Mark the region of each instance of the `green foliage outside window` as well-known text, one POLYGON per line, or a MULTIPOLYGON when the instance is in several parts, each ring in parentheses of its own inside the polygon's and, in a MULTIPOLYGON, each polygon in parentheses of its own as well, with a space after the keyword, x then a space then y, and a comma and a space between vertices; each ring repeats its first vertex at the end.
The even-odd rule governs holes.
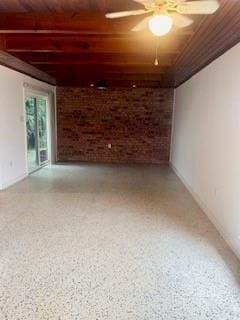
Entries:
POLYGON ((33 149, 35 148, 36 140, 36 132, 35 123, 37 119, 36 118, 36 111, 35 113, 36 108, 37 107, 38 129, 39 135, 39 145, 40 149, 44 149, 47 148, 47 131, 46 124, 47 126, 46 111, 46 101, 43 99, 37 99, 37 106, 36 106, 36 99, 34 98, 28 98, 26 101, 26 114, 27 118, 26 121, 28 140, 28 149, 33 149))

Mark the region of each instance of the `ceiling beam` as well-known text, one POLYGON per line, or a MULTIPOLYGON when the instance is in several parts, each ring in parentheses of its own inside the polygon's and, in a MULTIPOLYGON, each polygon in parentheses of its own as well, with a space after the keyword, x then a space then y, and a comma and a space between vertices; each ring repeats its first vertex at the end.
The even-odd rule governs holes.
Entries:
MULTIPOLYGON (((77 13, 32 12, 18 13, 0 13, 0 33, 46 33, 81 34, 122 34, 131 33, 133 36, 137 34, 130 30, 145 16, 136 16, 126 17, 123 19, 106 19, 104 15, 94 12, 82 11, 77 13)), ((177 34, 190 35, 192 34, 194 26, 190 28, 174 29, 172 32, 177 34)), ((142 33, 151 34, 148 30, 140 32, 142 33)))
MULTIPOLYGON (((94 65, 99 64, 99 60, 101 61, 101 65, 106 65, 110 66, 114 65, 121 66, 121 65, 128 66, 152 66, 155 58, 155 51, 150 54, 145 54, 141 53, 137 54, 115 53, 102 53, 100 58, 98 53, 90 53, 86 52, 80 53, 44 53, 44 54, 37 52, 23 53, 19 53, 21 52, 13 54, 23 60, 35 66, 39 65, 66 64, 74 64, 79 65, 92 64, 94 65)), ((159 66, 171 66, 175 55, 173 54, 159 54, 158 57, 159 62, 159 66)))
POLYGON ((165 67, 154 66, 152 62, 152 66, 128 66, 122 65, 120 66, 116 65, 110 66, 112 67, 97 64, 93 65, 93 64, 89 65, 63 64, 56 64, 48 65, 44 64, 42 65, 38 65, 39 69, 40 69, 48 73, 57 72, 55 73, 69 72, 76 73, 76 72, 92 74, 96 73, 97 75, 105 73, 110 74, 133 74, 137 75, 140 74, 153 75, 153 76, 161 74, 165 72, 165 67))
MULTIPOLYGON (((6 50, 9 52, 70 52, 76 53, 80 52, 99 53, 121 53, 123 52, 127 54, 150 54, 155 52, 157 42, 154 37, 140 36, 136 37, 122 36, 97 36, 91 35, 79 36, 53 35, 55 36, 45 35, 23 35, 11 35, 5 36, 6 50)), ((175 53, 176 55, 180 51, 184 42, 183 38, 166 37, 159 40, 158 43, 158 48, 159 54, 163 54, 167 53, 171 54, 175 53)))
POLYGON ((103 80, 103 79, 107 81, 113 80, 130 81, 159 81, 163 79, 162 75, 160 74, 130 74, 110 73, 106 72, 102 73, 88 73, 79 71, 69 72, 59 70, 59 71, 52 72, 53 76, 54 74, 58 80, 62 79, 62 81, 67 80, 79 79, 79 81, 83 81, 84 82, 86 81, 91 83, 99 80, 103 80))
POLYGON ((53 30, 63 30, 87 32, 107 32, 111 31, 111 33, 119 31, 119 32, 128 30, 126 26, 124 27, 120 27, 119 23, 115 25, 113 21, 106 19, 102 14, 85 11, 78 13, 65 13, 43 12, 36 12, 14 13, 0 13, 0 30, 31 30, 35 31, 42 30, 48 31, 53 30))
POLYGON ((29 64, 5 52, 0 50, 0 64, 14 70, 18 71, 34 78, 50 84, 55 85, 57 80, 53 77, 44 72, 29 64))

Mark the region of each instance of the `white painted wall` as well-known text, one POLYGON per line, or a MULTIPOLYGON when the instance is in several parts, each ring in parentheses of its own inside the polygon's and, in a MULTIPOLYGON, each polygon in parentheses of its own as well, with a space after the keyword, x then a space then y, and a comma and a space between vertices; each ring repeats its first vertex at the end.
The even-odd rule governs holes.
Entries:
MULTIPOLYGON (((2 172, 2 166, 3 150, 3 139, 1 137, 3 137, 3 108, 0 107, 0 191, 1 190, 3 186, 2 185, 3 181, 2 172)), ((2 94, 0 94, 0 106, 2 105, 2 94)))
POLYGON ((205 212, 214 223, 236 253, 240 256, 240 44, 230 50, 177 89, 175 94, 174 118, 172 139, 171 158, 171 163, 176 172, 195 197, 205 212))
POLYGON ((25 120, 24 89, 24 83, 27 83, 31 87, 35 87, 54 92, 54 87, 25 75, 2 66, 0 66, 0 188, 8 187, 10 185, 23 178, 27 175, 26 143, 25 120))

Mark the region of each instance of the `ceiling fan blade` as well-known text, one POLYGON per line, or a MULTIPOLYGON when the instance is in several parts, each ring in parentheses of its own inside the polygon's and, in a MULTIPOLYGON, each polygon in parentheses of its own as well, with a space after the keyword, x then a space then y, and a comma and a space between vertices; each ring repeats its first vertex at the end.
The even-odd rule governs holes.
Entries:
POLYGON ((148 5, 154 3, 154 0, 133 0, 133 1, 143 5, 148 5))
POLYGON ((139 9, 141 10, 136 10, 126 11, 118 12, 108 13, 104 16, 106 16, 106 18, 112 19, 116 18, 120 18, 129 16, 140 15, 148 13, 149 12, 143 9, 139 9))
POLYGON ((131 31, 137 32, 145 29, 149 26, 148 25, 149 20, 153 17, 147 17, 145 18, 132 29, 131 31))
POLYGON ((194 21, 188 17, 182 15, 177 13, 173 13, 169 16, 171 16, 173 20, 173 25, 178 28, 182 28, 190 26, 194 21))
POLYGON ((187 1, 179 4, 177 8, 177 11, 181 14, 213 14, 219 7, 220 6, 218 0, 204 0, 200 1, 187 1))

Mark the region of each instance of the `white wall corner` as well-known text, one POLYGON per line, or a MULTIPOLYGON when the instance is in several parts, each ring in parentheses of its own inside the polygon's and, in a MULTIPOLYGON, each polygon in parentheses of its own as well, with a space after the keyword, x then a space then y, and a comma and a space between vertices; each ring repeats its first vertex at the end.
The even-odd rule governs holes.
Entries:
POLYGON ((173 97, 173 101, 172 118, 171 131, 170 148, 170 163, 172 160, 173 144, 174 131, 175 117, 176 101, 176 89, 174 89, 173 97))
POLYGON ((238 44, 213 62, 175 90, 175 98, 170 163, 174 170, 206 214, 216 227, 235 253, 240 257, 240 146, 239 142, 240 130, 240 59, 240 44, 238 44))
POLYGON ((0 156, 0 187, 5 188, 19 181, 27 176, 27 142, 26 133, 25 110, 25 99, 24 97, 25 89, 37 91, 38 90, 43 90, 47 96, 49 92, 55 92, 55 87, 46 83, 40 81, 3 66, 0 66, 0 91, 4 93, 0 97, 0 122, 1 120, 0 129, 0 151, 3 150, 0 156))
POLYGON ((237 239, 232 238, 231 236, 226 234, 224 230, 224 228, 219 221, 211 211, 209 208, 202 200, 184 178, 176 168, 173 164, 174 163, 170 162, 170 166, 171 168, 183 184, 194 199, 200 208, 203 212, 208 218, 218 231, 222 237, 226 242, 228 245, 232 250, 236 256, 240 259, 240 241, 237 239))

